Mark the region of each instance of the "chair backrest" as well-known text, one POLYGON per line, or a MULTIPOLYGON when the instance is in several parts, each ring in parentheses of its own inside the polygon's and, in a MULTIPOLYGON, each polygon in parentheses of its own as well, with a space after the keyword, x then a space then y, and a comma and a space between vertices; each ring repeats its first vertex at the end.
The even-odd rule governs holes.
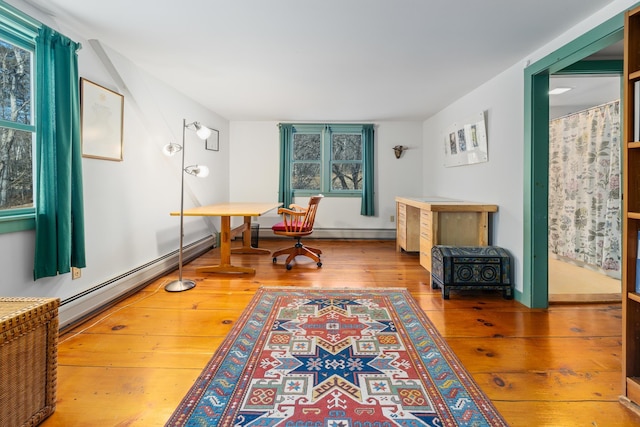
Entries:
POLYGON ((297 231, 312 230, 314 225, 317 209, 320 202, 324 196, 320 195, 316 196, 311 197, 304 217, 298 225, 299 227, 297 231))
POLYGON ((278 211, 283 214, 283 219, 282 223, 274 225, 273 229, 276 234, 297 235, 307 235, 312 233, 318 205, 324 196, 322 195, 317 195, 310 198, 308 208, 303 208, 296 205, 291 205, 291 209, 284 209, 282 208, 278 211))

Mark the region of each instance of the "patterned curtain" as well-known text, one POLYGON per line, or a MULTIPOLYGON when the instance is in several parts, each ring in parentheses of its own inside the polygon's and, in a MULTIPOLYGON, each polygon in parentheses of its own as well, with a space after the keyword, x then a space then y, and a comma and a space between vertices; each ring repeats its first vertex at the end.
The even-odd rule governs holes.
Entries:
POLYGON ((620 100, 550 121, 549 192, 549 248, 550 252, 595 266, 605 270, 617 272, 621 266, 621 193, 620 184, 621 172, 620 149, 620 100))

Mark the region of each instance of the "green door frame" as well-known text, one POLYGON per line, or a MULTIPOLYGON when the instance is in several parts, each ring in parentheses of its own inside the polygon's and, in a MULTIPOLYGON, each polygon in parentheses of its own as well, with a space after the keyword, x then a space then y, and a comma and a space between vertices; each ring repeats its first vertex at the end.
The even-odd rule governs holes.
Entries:
POLYGON ((524 97, 525 101, 524 110, 524 208, 523 291, 518 300, 530 308, 546 308, 548 304, 548 188, 549 136, 549 78, 550 74, 573 73, 605 73, 618 72, 619 61, 604 61, 599 68, 593 66, 593 62, 579 61, 623 39, 624 11, 559 49, 525 68, 524 97))

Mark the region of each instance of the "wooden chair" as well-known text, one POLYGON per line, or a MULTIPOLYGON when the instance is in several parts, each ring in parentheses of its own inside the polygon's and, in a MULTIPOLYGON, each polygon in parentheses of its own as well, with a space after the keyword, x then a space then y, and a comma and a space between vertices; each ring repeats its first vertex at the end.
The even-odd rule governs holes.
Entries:
POLYGON ((275 224, 272 228, 274 234, 293 237, 297 240, 295 246, 276 251, 272 254, 274 263, 277 263, 277 257, 281 255, 288 254, 285 264, 287 270, 292 269, 291 262, 298 256, 305 256, 314 260, 319 268, 323 265, 320 259, 321 250, 305 246, 300 241, 302 237, 312 234, 317 207, 323 196, 319 195, 310 198, 308 207, 305 208, 291 203, 290 208, 279 208, 277 213, 282 215, 283 219, 281 223, 275 224))

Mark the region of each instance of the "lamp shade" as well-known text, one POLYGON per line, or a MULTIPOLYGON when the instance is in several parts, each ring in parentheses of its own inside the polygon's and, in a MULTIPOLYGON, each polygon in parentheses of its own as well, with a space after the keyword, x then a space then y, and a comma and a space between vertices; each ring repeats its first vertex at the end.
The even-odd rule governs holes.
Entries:
POLYGON ((203 126, 198 123, 195 123, 194 125, 196 129, 196 133, 200 139, 205 140, 210 136, 212 132, 210 128, 203 126))
POLYGON ((165 145, 162 150, 164 154, 168 156, 172 156, 181 151, 182 150, 182 146, 178 144, 174 143, 170 143, 165 145))
POLYGON ((204 178, 208 176, 210 172, 209 168, 207 166, 201 165, 190 165, 192 166, 187 166, 184 170, 187 174, 193 175, 200 178, 204 178))

